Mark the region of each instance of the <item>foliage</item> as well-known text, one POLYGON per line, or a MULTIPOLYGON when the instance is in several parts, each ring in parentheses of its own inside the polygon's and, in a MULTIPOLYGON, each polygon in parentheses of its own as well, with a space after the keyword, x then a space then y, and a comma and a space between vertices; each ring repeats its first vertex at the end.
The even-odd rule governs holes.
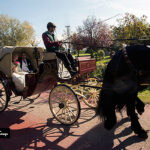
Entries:
POLYGON ((97 64, 97 67, 95 71, 90 74, 90 77, 97 77, 101 79, 103 79, 104 73, 107 65, 105 64, 97 64))
MULTIPOLYGON (((144 39, 142 38, 146 39, 150 39, 150 25, 146 20, 147 18, 144 14, 143 16, 139 18, 132 14, 127 13, 124 15, 126 16, 117 20, 118 24, 118 26, 112 26, 112 30, 114 38, 115 39, 144 39)), ((125 40, 127 41, 123 41, 127 44, 132 44, 143 43, 143 41, 140 42, 135 40, 125 40)))
POLYGON ((105 53, 104 50, 98 50, 97 54, 98 58, 98 60, 100 60, 104 58, 105 57, 105 53))
POLYGON ((106 68, 109 61, 110 61, 110 57, 106 56, 107 57, 103 57, 105 58, 100 61, 97 61, 96 64, 97 67, 95 71, 90 74, 90 77, 97 77, 103 79, 103 78, 105 71, 106 68))
POLYGON ((6 15, 0 15, 0 46, 4 46, 8 45, 9 46, 25 46, 29 44, 33 44, 35 42, 34 31, 32 26, 26 21, 25 20, 22 24, 18 19, 11 18, 6 15))

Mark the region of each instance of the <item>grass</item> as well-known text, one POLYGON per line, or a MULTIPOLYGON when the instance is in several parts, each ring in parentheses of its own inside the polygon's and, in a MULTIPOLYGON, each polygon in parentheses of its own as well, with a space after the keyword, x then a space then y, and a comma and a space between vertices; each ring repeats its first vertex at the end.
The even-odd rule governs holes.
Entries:
POLYGON ((150 90, 148 89, 147 89, 143 91, 138 93, 138 97, 145 103, 149 103, 150 105, 150 90))
POLYGON ((111 60, 109 56, 105 56, 104 59, 101 60, 96 62, 98 65, 99 63, 103 64, 107 63, 111 60))
MULTIPOLYGON (((79 53, 79 58, 81 56, 90 56, 90 53, 85 53, 84 54, 80 54, 79 53)), ((78 54, 74 54, 76 55, 72 55, 76 57, 78 56, 78 54)))

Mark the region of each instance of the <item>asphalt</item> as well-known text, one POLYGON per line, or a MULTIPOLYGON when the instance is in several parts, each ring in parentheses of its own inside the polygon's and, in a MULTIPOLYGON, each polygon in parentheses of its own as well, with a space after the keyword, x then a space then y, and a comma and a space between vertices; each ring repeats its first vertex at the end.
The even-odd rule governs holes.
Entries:
POLYGON ((117 113, 118 122, 114 129, 108 131, 103 128, 103 124, 95 114, 95 111, 87 106, 81 101, 81 114, 79 119, 74 125, 70 126, 66 126, 59 123, 52 115, 49 108, 48 99, 48 93, 43 93, 38 99, 34 101, 24 100, 17 104, 19 98, 11 99, 9 106, 4 112, 0 114, 0 128, 10 128, 10 138, 6 139, 0 139, 0 150, 63 150, 67 149, 72 150, 149 150, 150 148, 150 112, 150 105, 146 105, 145 112, 141 115, 139 120, 142 125, 148 132, 149 137, 145 140, 141 139, 135 135, 132 131, 130 127, 130 121, 127 117, 125 111, 121 114, 117 113))

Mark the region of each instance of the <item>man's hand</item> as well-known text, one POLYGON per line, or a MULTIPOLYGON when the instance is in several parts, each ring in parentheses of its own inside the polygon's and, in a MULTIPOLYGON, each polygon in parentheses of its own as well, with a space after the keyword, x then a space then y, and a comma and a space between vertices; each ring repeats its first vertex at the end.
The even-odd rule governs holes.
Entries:
POLYGON ((62 47, 63 42, 61 41, 59 41, 59 47, 62 47))

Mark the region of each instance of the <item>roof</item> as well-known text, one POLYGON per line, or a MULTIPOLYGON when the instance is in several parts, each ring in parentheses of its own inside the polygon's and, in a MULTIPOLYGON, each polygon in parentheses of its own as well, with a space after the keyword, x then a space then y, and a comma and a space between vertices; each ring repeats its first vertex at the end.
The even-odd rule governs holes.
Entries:
MULTIPOLYGON (((1 48, 0 49, 0 59, 1 59, 6 55, 10 53, 13 53, 14 51, 18 51, 17 52, 21 50, 22 50, 28 53, 28 51, 34 51, 34 48, 36 47, 24 47, 10 46, 6 46, 1 48)), ((45 50, 43 48, 39 47, 37 47, 40 52, 43 52, 45 50)))

